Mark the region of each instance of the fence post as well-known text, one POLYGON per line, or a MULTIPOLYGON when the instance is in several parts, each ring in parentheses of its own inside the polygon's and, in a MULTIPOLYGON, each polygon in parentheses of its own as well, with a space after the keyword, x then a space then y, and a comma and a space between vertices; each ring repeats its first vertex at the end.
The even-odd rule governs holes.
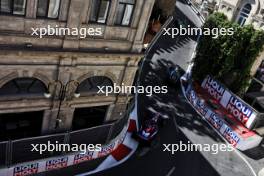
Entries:
MULTIPOLYGON (((67 131, 64 136, 64 140, 63 143, 65 144, 69 144, 70 140, 70 133, 71 132, 67 131)), ((62 154, 65 154, 66 152, 67 151, 63 151, 62 154)))
MULTIPOLYGON (((113 132, 113 129, 115 124, 114 122, 109 130, 107 138, 105 143, 107 143, 111 140, 111 136, 113 132)), ((116 122, 117 123, 119 120, 116 122)))
POLYGON ((8 168, 12 163, 12 153, 13 155, 12 149, 13 145, 11 144, 13 144, 11 140, 9 140, 6 145, 7 145, 6 148, 6 164, 8 168))

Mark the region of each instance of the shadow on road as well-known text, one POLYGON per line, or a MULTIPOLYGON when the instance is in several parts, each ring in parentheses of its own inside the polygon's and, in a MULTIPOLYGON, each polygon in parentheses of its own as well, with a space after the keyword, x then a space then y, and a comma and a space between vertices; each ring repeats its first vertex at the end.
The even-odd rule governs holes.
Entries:
POLYGON ((260 160, 264 158, 264 138, 259 146, 252 149, 250 149, 248 150, 243 152, 244 154, 250 158, 251 158, 255 160, 260 160))
MULTIPOLYGON (((172 117, 176 116, 176 120, 179 126, 187 128, 192 131, 199 135, 203 136, 207 136, 216 141, 222 141, 222 139, 216 135, 214 130, 207 125, 204 121, 193 109, 189 104, 184 97, 180 92, 179 86, 168 86, 168 94, 155 94, 151 96, 140 95, 140 101, 142 101, 142 105, 144 104, 149 106, 144 106, 144 109, 140 111, 143 117, 150 117, 153 112, 162 112, 162 116, 172 117), (148 110, 147 113, 143 110, 148 110)), ((168 85, 167 76, 168 75, 167 71, 168 67, 172 66, 173 64, 172 62, 165 59, 160 59, 155 63, 148 61, 145 63, 146 65, 143 70, 147 70, 142 81, 142 85, 147 86, 159 86, 168 85)))

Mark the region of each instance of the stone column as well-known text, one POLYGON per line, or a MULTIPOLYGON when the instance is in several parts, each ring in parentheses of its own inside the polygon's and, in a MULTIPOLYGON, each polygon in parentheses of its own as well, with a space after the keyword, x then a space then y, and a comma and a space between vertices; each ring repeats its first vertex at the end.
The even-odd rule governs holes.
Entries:
POLYGON ((122 118, 125 114, 126 112, 127 104, 129 101, 131 97, 129 96, 123 95, 119 95, 117 98, 117 100, 113 106, 113 110, 112 110, 110 118, 107 120, 112 121, 117 120, 122 118))
POLYGON ((141 13, 142 13, 141 16, 138 26, 138 30, 137 30, 134 42, 132 47, 132 51, 140 53, 143 47, 143 42, 146 30, 147 30, 149 18, 150 18, 155 1, 151 0, 145 0, 144 9, 141 13))
POLYGON ((44 113, 42 127, 41 134, 44 135, 51 134, 55 132, 56 120, 56 116, 58 111, 55 109, 51 109, 53 110, 45 110, 44 113))
POLYGON ((27 0, 26 7, 26 15, 25 13, 26 18, 36 18, 37 6, 37 0, 27 0))
POLYGON ((74 110, 76 109, 68 107, 64 107, 62 108, 61 109, 59 115, 59 119, 62 121, 59 123, 58 130, 57 128, 56 132, 63 132, 68 131, 70 130, 72 126, 72 122, 74 114, 74 110))
POLYGON ((59 14, 59 21, 67 21, 68 9, 69 9, 70 1, 71 0, 61 0, 60 8, 59 11, 60 9, 59 14))
POLYGON ((118 4, 118 0, 112 0, 111 2, 108 16, 107 23, 108 26, 113 26, 115 21, 115 18, 117 11, 118 4))
POLYGON ((106 115, 105 120, 105 122, 112 121, 111 116, 113 111, 115 107, 115 104, 110 104, 112 105, 109 105, 106 115))
MULTIPOLYGON (((70 7, 68 13, 67 26, 65 27, 72 28, 80 28, 81 22, 81 14, 83 10, 84 6, 84 1, 82 0, 71 0, 70 7)), ((77 36, 65 36, 65 38, 63 44, 63 48, 78 49, 79 47, 79 37, 77 36)))

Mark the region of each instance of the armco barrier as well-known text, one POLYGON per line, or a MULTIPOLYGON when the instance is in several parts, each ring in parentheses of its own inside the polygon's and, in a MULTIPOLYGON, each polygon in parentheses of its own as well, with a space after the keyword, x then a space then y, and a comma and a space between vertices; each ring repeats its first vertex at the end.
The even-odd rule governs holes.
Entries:
POLYGON ((70 132, 70 144, 79 144, 77 145, 84 144, 105 144, 111 127, 112 127, 112 124, 107 124, 109 125, 105 125, 98 127, 96 127, 88 129, 80 130, 72 132, 70 132))
POLYGON ((15 165, 9 168, 0 169, 0 176, 24 176, 33 174, 62 168, 76 164, 78 164, 82 162, 96 159, 107 156, 108 155, 116 149, 123 141, 128 127, 125 127, 121 133, 114 139, 112 140, 107 144, 102 146, 102 150, 99 152, 87 152, 86 154, 76 153, 60 156, 51 158, 47 158, 42 160, 38 160, 30 162, 23 163, 15 165))
POLYGON ((0 142, 0 166, 2 166, 6 164, 6 158, 7 160, 6 156, 7 157, 6 155, 8 142, 0 142))
POLYGON ((57 156, 61 154, 61 152, 54 152, 52 153, 47 151, 45 152, 41 155, 37 152, 31 152, 32 148, 31 144, 47 144, 48 141, 53 144, 57 141, 60 143, 64 143, 65 134, 56 134, 58 135, 41 136, 43 137, 30 138, 12 141, 12 159, 11 163, 14 164, 30 161, 35 160, 46 158, 54 156, 57 156))
POLYGON ((118 121, 118 122, 113 125, 111 129, 111 132, 109 138, 111 139, 115 138, 119 133, 120 135, 120 133, 125 125, 127 123, 128 119, 129 116, 127 114, 127 116, 119 120, 118 121))
POLYGON ((198 95, 196 90, 193 86, 192 83, 189 83, 187 88, 183 86, 183 81, 181 81, 182 83, 182 89, 186 98, 193 107, 209 125, 213 127, 216 131, 219 134, 228 142, 238 149, 243 151, 248 149, 253 148, 259 145, 262 139, 262 138, 252 131, 251 131, 244 127, 244 128, 240 126, 239 129, 235 124, 231 125, 227 122, 225 118, 226 114, 224 113, 220 113, 221 109, 215 109, 208 105, 206 101, 208 101, 202 97, 198 95), (241 128, 243 128, 242 132, 241 133, 241 128))
MULTIPOLYGON (((99 163, 95 161, 101 160, 101 164, 92 172, 96 172, 103 169, 113 166, 121 162, 126 158, 131 155, 137 146, 137 142, 136 142, 131 139, 131 132, 137 129, 137 114, 135 108, 130 114, 122 120, 120 120, 115 123, 106 125, 86 130, 80 130, 75 132, 60 134, 61 135, 67 138, 66 134, 70 134, 71 140, 70 142, 75 143, 83 142, 88 138, 86 142, 93 143, 97 142, 104 141, 108 138, 110 139, 107 144, 103 145, 100 151, 88 152, 84 154, 78 153, 80 152, 66 154, 55 157, 48 158, 12 165, 8 168, 4 168, 0 169, 0 176, 22 176, 31 175, 35 173, 50 171, 56 169, 64 168, 73 165, 80 164, 86 161, 93 163, 99 163), (109 136, 114 136, 110 129, 116 128, 118 132, 121 124, 125 124, 119 134, 115 138, 111 140, 109 136), (99 130, 100 135, 92 135, 95 129, 99 130), (82 132, 87 133, 86 135, 82 135, 82 132), (87 137, 87 135, 90 136, 92 137, 87 137), (115 128, 114 124, 116 124, 115 128), (87 134, 90 132, 91 134, 87 134)), ((95 133, 98 134, 98 131, 95 133)))
MULTIPOLYGON (((96 127, 92 128, 75 131, 68 133, 63 133, 51 135, 42 136, 27 138, 16 140, 10 141, 0 142, 0 167, 3 167, 15 164, 31 161, 43 159, 50 157, 54 157, 63 154, 62 152, 44 152, 41 155, 37 152, 31 152, 32 148, 32 144, 47 144, 49 140, 50 144, 55 144, 57 140, 59 144, 68 144, 66 143, 75 144, 105 144, 107 141, 107 139, 110 140, 117 136, 121 131, 123 128, 121 130, 117 130, 119 133, 111 138, 109 136, 113 133, 110 133, 110 129, 115 125, 120 126, 121 120, 125 119, 127 123, 127 118, 122 118, 122 119, 114 123, 96 127)), ((124 128, 125 123, 122 121, 124 128)))

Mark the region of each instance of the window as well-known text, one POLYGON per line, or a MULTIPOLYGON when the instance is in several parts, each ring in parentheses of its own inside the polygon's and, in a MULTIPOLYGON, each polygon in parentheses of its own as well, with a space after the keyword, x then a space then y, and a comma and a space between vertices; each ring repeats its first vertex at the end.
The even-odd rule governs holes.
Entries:
POLYGON ((0 12, 3 14, 20 15, 25 15, 26 5, 26 0, 0 0, 0 12))
POLYGON ((0 96, 7 96, 24 97, 28 97, 28 95, 42 95, 46 92, 46 88, 45 84, 41 81, 37 79, 33 78, 17 78, 10 81, 4 85, 0 88, 0 96))
POLYGON ((92 22, 101 23, 105 24, 107 19, 109 9, 110 5, 110 0, 93 0, 92 3, 91 13, 90 17, 90 21, 92 22))
POLYGON ((244 25, 250 13, 252 8, 250 4, 246 4, 241 11, 238 19, 238 25, 239 23, 242 27, 244 25))
POLYGON ((12 140, 24 138, 33 137, 41 135, 41 131, 43 116, 44 111, 38 111, 34 112, 26 112, 18 113, 0 114, 0 141, 12 140))
POLYGON ((135 2, 135 0, 119 0, 118 8, 117 10, 117 14, 115 22, 115 24, 120 25, 126 26, 130 25, 131 21, 134 8, 135 2))
POLYGON ((55 19, 58 18, 60 5, 60 0, 38 0, 37 11, 37 17, 46 18, 51 18, 55 19))
POLYGON ((77 89, 77 92, 80 92, 82 96, 83 95, 87 95, 97 93, 99 90, 98 86, 103 87, 105 88, 103 90, 105 91, 105 89, 108 85, 109 86, 113 87, 113 83, 112 80, 104 76, 94 76, 87 79, 80 83, 80 84, 77 89))
POLYGON ((75 109, 72 124, 72 130, 77 130, 89 128, 99 126, 104 124, 104 120, 106 115, 107 115, 108 106, 99 106, 97 107, 78 108, 75 109))

